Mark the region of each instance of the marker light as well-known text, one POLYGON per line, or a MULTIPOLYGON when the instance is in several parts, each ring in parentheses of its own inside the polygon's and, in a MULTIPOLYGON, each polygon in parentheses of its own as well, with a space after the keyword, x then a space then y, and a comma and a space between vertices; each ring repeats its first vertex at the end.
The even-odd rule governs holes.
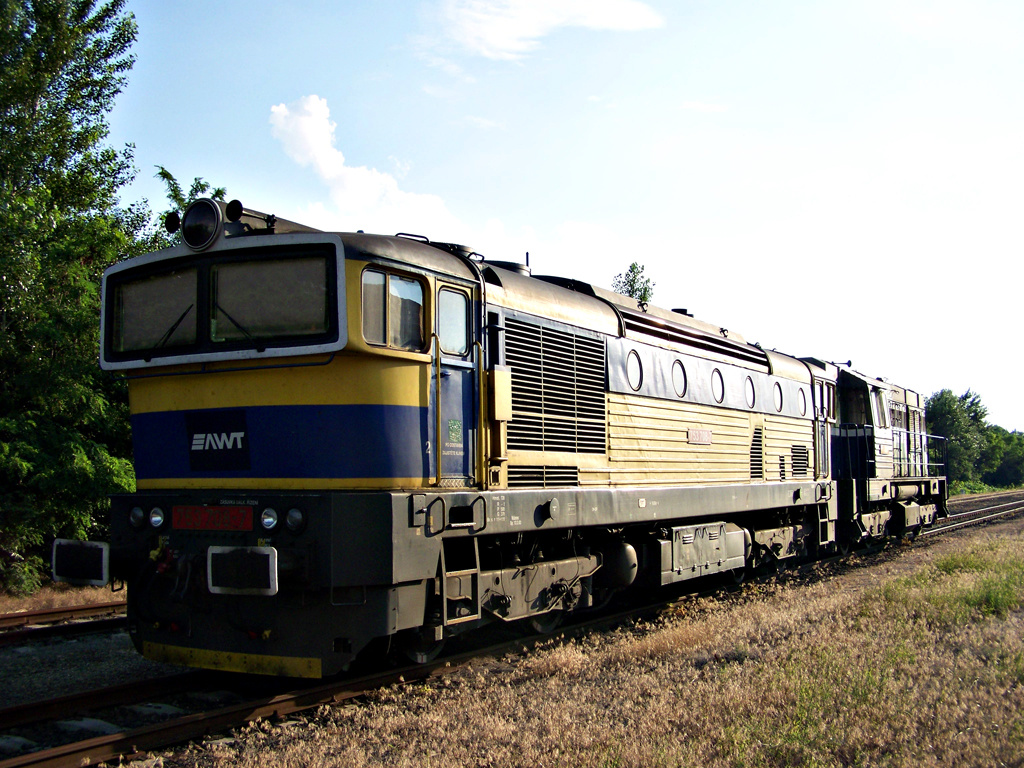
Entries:
POLYGON ((182 238, 186 245, 194 250, 202 250, 212 245, 222 231, 223 221, 221 208, 215 201, 204 198, 195 201, 187 208, 182 218, 181 226, 182 238))
POLYGON ((304 525, 304 515, 298 508, 291 508, 286 515, 286 524, 289 529, 296 532, 304 525))
POLYGON ((145 511, 140 507, 136 506, 130 510, 129 519, 130 523, 136 528, 140 528, 145 522, 145 511))
POLYGON ((278 514, 273 508, 266 508, 261 515, 261 523, 265 529, 269 530, 274 528, 278 522, 278 514))
POLYGON ((164 513, 162 509, 158 507, 154 507, 150 512, 149 517, 150 524, 155 528, 159 528, 164 522, 164 513))

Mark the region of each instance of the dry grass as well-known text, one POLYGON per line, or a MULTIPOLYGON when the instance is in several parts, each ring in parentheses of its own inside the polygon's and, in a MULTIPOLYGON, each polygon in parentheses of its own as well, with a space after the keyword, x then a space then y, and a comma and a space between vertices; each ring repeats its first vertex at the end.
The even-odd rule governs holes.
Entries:
POLYGON ((605 635, 561 643, 519 659, 483 662, 446 680, 381 690, 354 707, 327 708, 286 728, 257 723, 231 740, 165 756, 165 765, 318 766, 724 766, 1023 766, 1024 762, 1024 543, 1018 523, 1009 537, 974 535, 961 543, 945 542, 907 557, 901 573, 840 578, 805 587, 749 587, 748 600, 735 605, 703 600, 691 611, 605 635))
POLYGON ((8 613, 69 607, 73 606, 108 602, 125 599, 125 591, 113 592, 107 587, 75 587, 65 584, 55 583, 43 587, 29 597, 18 597, 0 593, 0 613, 8 613))

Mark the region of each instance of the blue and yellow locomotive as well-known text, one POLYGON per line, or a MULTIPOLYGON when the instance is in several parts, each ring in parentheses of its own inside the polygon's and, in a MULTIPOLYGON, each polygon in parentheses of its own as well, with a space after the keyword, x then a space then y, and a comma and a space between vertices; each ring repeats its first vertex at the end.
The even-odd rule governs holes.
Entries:
POLYGON ((912 534, 945 511, 946 488, 938 441, 925 435, 921 397, 843 366, 771 352, 680 310, 665 311, 579 281, 531 275, 526 266, 485 260, 463 247, 414 237, 324 232, 205 198, 168 223, 181 229, 183 244, 113 266, 104 275, 100 366, 128 376, 138 492, 113 498, 109 543, 56 541, 53 556, 55 577, 85 583, 127 582, 131 637, 146 657, 199 667, 318 678, 343 670, 371 640, 390 637, 414 659, 428 659, 448 636, 491 622, 522 621, 543 629, 622 590, 654 587, 847 548, 866 539, 912 534))

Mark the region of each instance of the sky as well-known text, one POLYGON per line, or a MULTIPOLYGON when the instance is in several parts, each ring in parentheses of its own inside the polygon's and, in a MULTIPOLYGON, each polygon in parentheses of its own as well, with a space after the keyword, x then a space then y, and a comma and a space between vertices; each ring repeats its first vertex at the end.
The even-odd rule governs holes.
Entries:
POLYGON ((128 0, 139 27, 134 70, 111 115, 111 144, 134 143, 138 180, 123 192, 124 203, 146 198, 156 211, 167 207, 155 166, 163 165, 186 186, 199 175, 251 208, 327 230, 417 234, 467 245, 491 259, 529 261, 535 273, 571 277, 606 287, 635 260, 655 283, 654 304, 687 311, 784 353, 841 362, 927 395, 943 389, 978 392, 993 424, 1024 432, 1019 306, 1024 235, 1024 2, 975 0, 746 1, 740 0, 293 0, 230 2, 128 0))

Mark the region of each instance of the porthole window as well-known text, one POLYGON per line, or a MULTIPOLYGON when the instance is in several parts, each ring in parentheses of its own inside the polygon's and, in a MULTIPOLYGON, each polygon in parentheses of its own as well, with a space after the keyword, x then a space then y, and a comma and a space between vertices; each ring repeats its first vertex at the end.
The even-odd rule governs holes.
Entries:
POLYGON ((755 387, 751 377, 747 376, 745 383, 745 393, 747 405, 750 409, 754 407, 756 399, 755 387))
POLYGON ((724 399, 724 382, 722 374, 719 369, 714 369, 712 376, 712 391, 714 398, 718 403, 722 403, 724 399))
POLYGON ((642 385, 643 377, 642 365, 638 354, 635 350, 631 350, 627 358, 626 371, 629 385, 634 391, 638 391, 642 385))
POLYGON ((801 388, 798 393, 798 403, 799 409, 801 416, 806 416, 807 408, 807 401, 805 391, 801 388))
POLYGON ((687 388, 687 378, 685 369, 681 361, 677 360, 673 362, 672 371, 672 381, 676 395, 681 398, 685 396, 687 388))
POLYGON ((780 383, 776 382, 773 387, 774 393, 774 404, 777 412, 781 412, 783 408, 783 392, 780 383))

